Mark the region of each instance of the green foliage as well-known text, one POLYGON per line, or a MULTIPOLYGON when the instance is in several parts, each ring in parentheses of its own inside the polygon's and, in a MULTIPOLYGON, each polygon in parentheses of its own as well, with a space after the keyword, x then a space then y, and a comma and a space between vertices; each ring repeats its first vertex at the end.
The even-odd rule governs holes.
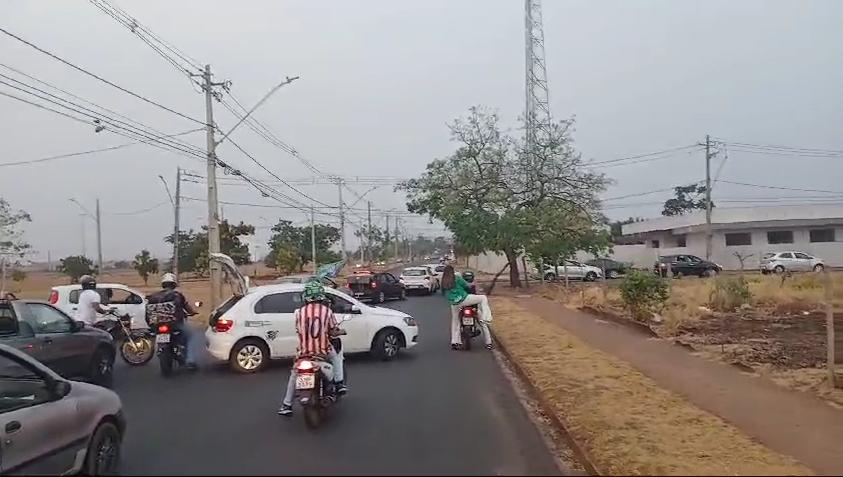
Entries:
POLYGON ((79 278, 83 275, 91 275, 96 273, 96 269, 91 260, 83 256, 69 256, 63 259, 60 259, 57 269, 60 273, 64 273, 70 277, 72 283, 77 283, 79 278))
MULTIPOLYGON (((208 244, 207 227, 203 226, 201 232, 196 232, 192 230, 179 232, 179 272, 193 272, 199 275, 204 275, 208 269, 208 244)), ((231 257, 237 265, 250 264, 250 256, 248 245, 240 240, 241 236, 254 234, 254 226, 242 223, 231 225, 226 219, 219 224, 221 252, 231 257)), ((163 238, 166 243, 173 244, 173 233, 163 238)))
POLYGON ((17 282, 21 282, 26 279, 27 274, 24 270, 18 269, 14 269, 11 274, 11 277, 13 281, 17 282))
POLYGON ((537 142, 531 151, 526 151, 516 139, 500 132, 497 115, 482 108, 474 107, 466 118, 457 119, 450 125, 452 140, 459 145, 451 156, 430 162, 421 177, 404 182, 399 188, 406 191, 409 211, 425 214, 442 221, 451 231, 462 248, 476 252, 489 251, 506 254, 510 267, 510 282, 512 286, 521 286, 516 261, 519 253, 534 242, 548 242, 554 234, 564 233, 566 237, 589 232, 598 215, 598 193, 605 189, 606 181, 602 175, 589 172, 582 167, 580 155, 574 151, 569 136, 574 122, 567 121, 551 124, 547 135, 537 142), (552 210, 557 223, 551 224, 545 215, 552 210))
POLYGON ((280 244, 275 252, 275 266, 282 274, 290 274, 300 270, 301 266, 301 260, 300 255, 296 249, 290 244, 280 244))
POLYGON ((23 232, 20 227, 25 223, 31 222, 31 217, 27 212, 20 210, 13 210, 8 202, 0 197, 0 253, 2 253, 7 263, 17 263, 17 258, 23 257, 26 252, 30 250, 30 245, 23 240, 23 232))
MULTIPOLYGON (((268 243, 270 250, 266 261, 268 266, 276 266, 278 253, 282 248, 288 248, 293 250, 298 254, 299 271, 303 268, 304 264, 312 261, 311 229, 310 225, 302 226, 294 226, 290 220, 280 220, 272 229, 273 234, 268 243)), ((340 230, 332 225, 316 224, 314 228, 316 239, 316 258, 318 263, 326 263, 339 260, 342 255, 331 250, 332 246, 340 241, 340 230)))
POLYGON ((672 216, 681 215, 690 211, 697 210, 705 210, 706 206, 705 197, 706 189, 705 185, 695 184, 674 187, 675 197, 667 200, 664 204, 662 215, 667 216, 672 216))
POLYGON ((667 281, 652 273, 633 270, 627 274, 620 286, 621 299, 634 318, 640 321, 648 321, 652 313, 661 309, 669 296, 667 281))
POLYGON ((720 276, 715 279, 709 297, 709 306, 713 309, 719 311, 730 312, 738 309, 741 305, 751 303, 752 295, 747 282, 742 276, 736 277, 730 277, 720 276))
POLYGON ((152 258, 148 250, 143 250, 135 256, 132 266, 138 273, 143 280, 145 285, 148 285, 148 279, 150 274, 158 273, 159 269, 159 263, 158 259, 152 258))

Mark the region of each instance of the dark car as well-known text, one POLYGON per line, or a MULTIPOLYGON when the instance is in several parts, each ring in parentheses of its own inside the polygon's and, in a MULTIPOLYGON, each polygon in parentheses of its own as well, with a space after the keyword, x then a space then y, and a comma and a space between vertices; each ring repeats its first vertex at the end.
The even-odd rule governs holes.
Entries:
POLYGON ((628 263, 621 262, 607 258, 595 258, 584 263, 602 269, 604 272, 606 277, 614 279, 626 273, 632 266, 628 263))
POLYGON ((669 255, 660 257, 654 266, 654 272, 664 277, 667 277, 669 269, 674 277, 680 277, 686 275, 695 275, 700 277, 716 275, 722 271, 722 267, 716 263, 702 259, 693 255, 669 255))
POLYGON ((59 374, 67 378, 83 378, 100 385, 110 385, 115 355, 115 348, 112 337, 106 332, 73 320, 58 308, 43 302, 31 300, 0 300, 0 343, 10 346, 30 355, 59 374))
POLYGON ((351 290, 351 295, 360 300, 369 300, 375 303, 381 303, 390 298, 402 300, 406 298, 406 291, 403 284, 393 275, 387 272, 378 272, 358 271, 348 277, 347 287, 351 290))

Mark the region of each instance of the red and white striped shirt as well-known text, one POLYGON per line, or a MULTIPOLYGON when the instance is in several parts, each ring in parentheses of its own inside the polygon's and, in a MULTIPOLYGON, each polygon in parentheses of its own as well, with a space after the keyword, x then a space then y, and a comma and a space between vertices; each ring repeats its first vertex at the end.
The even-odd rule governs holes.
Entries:
POLYGON ((296 330, 299 338, 298 357, 315 355, 326 356, 331 349, 330 338, 330 332, 338 326, 332 310, 326 305, 319 303, 308 303, 295 311, 296 330))

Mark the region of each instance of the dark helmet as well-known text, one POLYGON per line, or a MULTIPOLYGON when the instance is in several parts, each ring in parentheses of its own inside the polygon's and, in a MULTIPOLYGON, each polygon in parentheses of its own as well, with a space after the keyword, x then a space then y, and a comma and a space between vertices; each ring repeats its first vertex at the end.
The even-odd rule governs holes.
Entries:
POLYGON ((79 278, 79 282, 83 290, 84 289, 96 289, 96 280, 94 276, 88 275, 84 275, 79 278))
POLYGON ((462 275, 463 279, 470 283, 474 281, 475 277, 475 276, 474 272, 470 271, 466 271, 462 273, 462 275))

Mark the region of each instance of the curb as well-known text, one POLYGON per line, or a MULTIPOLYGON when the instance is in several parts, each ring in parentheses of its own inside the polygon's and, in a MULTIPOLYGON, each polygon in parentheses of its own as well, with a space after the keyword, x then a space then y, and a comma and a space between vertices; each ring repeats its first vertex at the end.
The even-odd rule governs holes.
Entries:
POLYGON ((601 310, 588 305, 579 307, 580 311, 602 318, 604 318, 618 324, 635 330, 650 336, 653 337, 659 337, 657 333, 648 325, 634 320, 607 310, 601 310))
POLYGON ((602 475, 597 469, 585 452, 574 439, 563 420, 553 412, 553 408, 550 404, 534 385, 532 381, 520 365, 513 357, 506 348, 490 326, 490 331, 499 351, 508 361, 513 370, 528 389, 528 391, 541 408, 545 416, 556 428, 567 444, 573 452, 576 458, 583 466, 589 475, 598 476, 602 475))

